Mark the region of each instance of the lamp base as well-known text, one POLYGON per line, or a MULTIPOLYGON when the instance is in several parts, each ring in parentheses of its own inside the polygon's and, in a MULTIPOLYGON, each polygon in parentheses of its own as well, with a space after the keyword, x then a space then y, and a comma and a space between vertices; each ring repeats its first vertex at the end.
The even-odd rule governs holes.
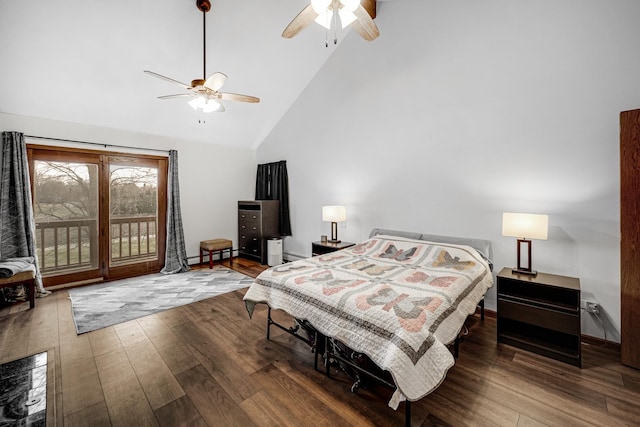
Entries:
POLYGON ((522 274, 532 276, 537 276, 537 271, 531 270, 525 270, 514 268, 512 269, 512 273, 517 274, 522 274))
POLYGON ((328 241, 329 243, 333 243, 336 244, 341 242, 341 240, 337 239, 337 222, 331 222, 331 237, 328 241))

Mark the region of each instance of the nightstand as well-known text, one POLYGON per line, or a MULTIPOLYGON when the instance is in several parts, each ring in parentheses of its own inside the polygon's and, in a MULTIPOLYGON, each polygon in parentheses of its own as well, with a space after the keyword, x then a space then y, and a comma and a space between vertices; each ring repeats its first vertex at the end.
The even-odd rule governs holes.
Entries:
POLYGON ((338 243, 331 243, 329 242, 323 243, 319 241, 312 242, 312 256, 316 256, 333 252, 350 247, 355 245, 355 243, 342 241, 338 243))
POLYGON ((539 273, 535 276, 513 273, 511 268, 503 268, 497 276, 497 337, 498 341, 577 366, 581 368, 580 283, 578 278, 539 273))

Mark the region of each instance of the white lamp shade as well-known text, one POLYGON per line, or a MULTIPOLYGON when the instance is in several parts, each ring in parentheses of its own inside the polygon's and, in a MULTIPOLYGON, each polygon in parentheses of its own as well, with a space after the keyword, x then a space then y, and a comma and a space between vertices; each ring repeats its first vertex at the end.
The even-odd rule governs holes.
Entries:
POLYGON ((543 240, 547 240, 548 236, 548 215, 516 213, 503 213, 502 235, 512 237, 534 239, 543 240))
POLYGON ((322 211, 323 221, 332 222, 342 222, 346 221, 346 208, 343 206, 323 206, 322 211))
POLYGON ((319 14, 314 21, 327 29, 331 29, 331 25, 333 16, 333 11, 331 10, 327 10, 319 14))
POLYGON ((341 8, 339 11, 339 15, 341 20, 343 30, 345 28, 352 23, 357 19, 356 15, 352 12, 345 8, 341 8))
POLYGON ((340 0, 340 2, 344 7, 345 8, 351 12, 355 12, 356 8, 357 9, 361 2, 360 0, 340 0))
POLYGON ((199 108, 204 108, 207 102, 204 96, 199 96, 189 101, 189 105, 195 110, 199 108))
POLYGON ((311 0, 311 4, 313 9, 317 14, 321 14, 326 11, 326 10, 329 6, 331 4, 331 0, 311 0))

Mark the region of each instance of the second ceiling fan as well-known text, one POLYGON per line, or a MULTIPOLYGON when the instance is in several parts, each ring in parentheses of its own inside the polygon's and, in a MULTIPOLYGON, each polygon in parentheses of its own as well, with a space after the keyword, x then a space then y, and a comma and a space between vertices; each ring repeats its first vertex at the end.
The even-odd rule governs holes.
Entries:
POLYGON ((222 112, 226 110, 220 100, 227 100, 254 103, 258 103, 260 99, 253 96, 224 92, 220 92, 221 88, 227 80, 227 76, 219 71, 206 78, 206 14, 211 8, 211 4, 209 0, 196 0, 196 5, 199 10, 203 12, 203 79, 193 79, 190 86, 189 85, 154 72, 146 70, 143 71, 148 74, 176 85, 187 90, 187 92, 178 94, 168 95, 157 97, 161 99, 192 98, 188 105, 195 109, 201 109, 204 113, 213 112, 222 112))
POLYGON ((373 20, 376 16, 376 0, 311 0, 310 4, 303 9, 289 24, 282 33, 282 37, 287 38, 292 38, 315 21, 329 30, 332 26, 336 27, 338 16, 344 28, 351 24, 356 32, 364 39, 368 41, 373 41, 380 35, 378 27, 373 20))

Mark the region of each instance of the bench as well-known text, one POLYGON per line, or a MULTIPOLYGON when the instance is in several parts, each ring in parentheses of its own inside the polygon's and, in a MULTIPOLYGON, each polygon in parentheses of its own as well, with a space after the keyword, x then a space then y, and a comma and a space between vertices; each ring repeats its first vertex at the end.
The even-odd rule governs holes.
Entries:
POLYGON ((30 309, 34 308, 35 304, 35 277, 36 270, 34 265, 30 265, 29 267, 17 273, 10 277, 6 278, 0 278, 0 289, 5 288, 14 287, 20 285, 27 285, 30 305, 30 309))

